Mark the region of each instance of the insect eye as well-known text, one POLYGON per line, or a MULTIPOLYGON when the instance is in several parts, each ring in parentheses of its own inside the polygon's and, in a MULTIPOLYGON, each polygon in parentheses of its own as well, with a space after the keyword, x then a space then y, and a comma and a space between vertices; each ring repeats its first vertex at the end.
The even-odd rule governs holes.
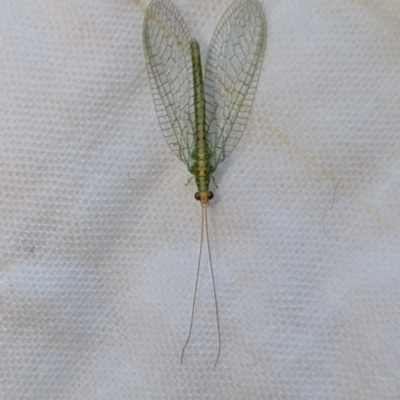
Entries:
POLYGON ((199 192, 196 192, 194 196, 194 197, 196 200, 200 200, 200 196, 199 192))
POLYGON ((208 199, 211 200, 214 196, 213 192, 209 191, 208 194, 208 199))

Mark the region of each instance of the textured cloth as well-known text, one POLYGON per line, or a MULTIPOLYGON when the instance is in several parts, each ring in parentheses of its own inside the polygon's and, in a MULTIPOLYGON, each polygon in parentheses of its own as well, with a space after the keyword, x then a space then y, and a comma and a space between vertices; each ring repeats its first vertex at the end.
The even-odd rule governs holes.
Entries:
MULTIPOLYGON (((342 399, 387 400, 400 398, 400 212, 400 3, 396 0, 262 0, 268 27, 267 49, 254 105, 243 139, 215 176, 219 188, 209 210, 209 226, 220 312, 222 349, 217 368, 212 368, 218 345, 212 291, 206 251, 204 255, 192 338, 181 367, 180 353, 188 332, 200 234, 200 204, 194 200, 195 182, 183 186, 190 174, 167 147, 158 124, 148 82, 142 46, 142 25, 146 4, 135 0, 5 0, 0 3, 0 398, 6 400, 33 399, 109 400, 138 399, 280 399, 342 399)), ((214 28, 231 1, 175 0, 205 58, 214 28)))

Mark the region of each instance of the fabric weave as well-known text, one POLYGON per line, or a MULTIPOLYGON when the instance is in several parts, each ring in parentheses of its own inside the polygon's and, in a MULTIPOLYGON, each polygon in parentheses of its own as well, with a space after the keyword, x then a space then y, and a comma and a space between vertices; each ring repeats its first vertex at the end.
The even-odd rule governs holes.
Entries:
MULTIPOLYGON (((211 243, 220 311, 222 348, 218 366, 212 367, 218 345, 208 260, 204 252, 192 339, 181 367, 180 352, 188 332, 200 233, 200 205, 193 198, 195 184, 184 185, 189 175, 164 142, 154 109, 142 50, 142 22, 147 4, 136 0, 37 0, 33 2, 7 0, 0 3, 0 398, 7 400, 32 399, 99 400, 147 399, 290 400, 337 399, 394 400, 400 398, 400 245, 400 183, 400 3, 396 0, 261 0, 268 28, 266 53, 254 105, 242 141, 214 176, 219 186, 209 210, 211 243)), ((205 58, 212 33, 231 1, 174 0, 205 58)))

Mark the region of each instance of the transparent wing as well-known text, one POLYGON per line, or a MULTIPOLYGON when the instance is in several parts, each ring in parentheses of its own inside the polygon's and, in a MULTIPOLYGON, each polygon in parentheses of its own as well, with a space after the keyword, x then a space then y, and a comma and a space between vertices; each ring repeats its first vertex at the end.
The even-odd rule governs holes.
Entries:
POLYGON ((236 0, 228 9, 220 21, 213 36, 208 55, 205 74, 205 90, 206 114, 210 145, 213 150, 213 163, 215 168, 232 152, 239 142, 245 128, 255 95, 266 43, 266 24, 264 14, 258 2, 254 0, 236 0))
POLYGON ((179 12, 173 4, 167 0, 154 0, 146 10, 143 29, 143 44, 148 74, 156 111, 161 129, 168 145, 177 157, 190 169, 192 161, 190 155, 193 149, 195 127, 193 78, 190 45, 190 36, 186 25, 179 12))

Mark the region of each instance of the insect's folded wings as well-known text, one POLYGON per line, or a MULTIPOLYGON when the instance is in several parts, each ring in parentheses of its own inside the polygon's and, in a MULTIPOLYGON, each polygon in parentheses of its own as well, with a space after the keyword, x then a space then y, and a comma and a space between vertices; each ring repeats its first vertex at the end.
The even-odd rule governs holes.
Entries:
POLYGON ((186 25, 176 7, 167 0, 156 0, 151 3, 146 12, 143 30, 143 40, 146 63, 158 120, 167 143, 176 156, 190 169, 192 161, 190 155, 193 150, 195 127, 193 77, 190 44, 191 39, 186 25))
POLYGON ((210 146, 213 151, 213 159, 214 169, 232 152, 240 140, 246 125, 254 99, 264 53, 266 40, 266 24, 264 14, 259 4, 252 0, 236 0, 228 9, 220 21, 213 36, 208 55, 205 74, 205 90, 206 112, 210 146))

